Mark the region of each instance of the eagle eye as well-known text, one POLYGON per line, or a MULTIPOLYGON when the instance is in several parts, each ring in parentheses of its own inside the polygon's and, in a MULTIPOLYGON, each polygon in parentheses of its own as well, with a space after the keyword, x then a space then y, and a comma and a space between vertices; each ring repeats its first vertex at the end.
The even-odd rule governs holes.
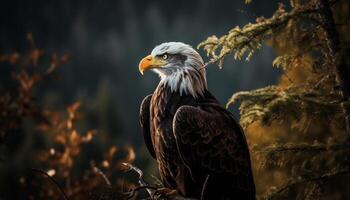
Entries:
POLYGON ((165 52, 165 55, 164 53, 162 57, 165 61, 168 57, 168 56, 165 52))

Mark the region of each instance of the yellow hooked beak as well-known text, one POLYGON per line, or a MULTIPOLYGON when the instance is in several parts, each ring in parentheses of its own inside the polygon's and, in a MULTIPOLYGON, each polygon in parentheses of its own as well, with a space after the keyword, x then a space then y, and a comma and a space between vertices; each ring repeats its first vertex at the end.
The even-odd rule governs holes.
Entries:
POLYGON ((151 55, 148 55, 141 60, 139 64, 139 70, 142 75, 143 75, 144 71, 154 68, 160 68, 166 64, 167 62, 160 58, 155 57, 151 55))

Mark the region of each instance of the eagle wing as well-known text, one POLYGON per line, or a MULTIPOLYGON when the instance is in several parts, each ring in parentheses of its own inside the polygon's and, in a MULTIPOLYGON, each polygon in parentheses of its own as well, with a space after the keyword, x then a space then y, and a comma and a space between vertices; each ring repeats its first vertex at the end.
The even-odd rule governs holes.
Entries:
POLYGON ((251 164, 248 147, 245 138, 244 134, 239 124, 234 120, 232 116, 227 110, 216 104, 209 103, 208 105, 202 105, 198 107, 188 106, 181 106, 177 111, 174 117, 173 126, 174 135, 179 153, 184 163, 190 171, 194 171, 203 170, 209 174, 223 174, 230 175, 239 181, 236 185, 239 188, 246 190, 255 190, 251 168, 251 164))
POLYGON ((139 118, 140 124, 144 138, 148 151, 149 151, 153 158, 156 158, 156 156, 152 141, 151 137, 150 122, 150 103, 152 96, 152 94, 146 96, 142 102, 141 104, 139 118))

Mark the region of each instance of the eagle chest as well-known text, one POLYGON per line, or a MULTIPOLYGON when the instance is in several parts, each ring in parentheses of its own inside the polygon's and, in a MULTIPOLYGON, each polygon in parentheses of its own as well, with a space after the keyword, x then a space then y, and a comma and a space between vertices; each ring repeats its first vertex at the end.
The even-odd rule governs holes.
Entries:
POLYGON ((156 150, 157 158, 165 161, 170 160, 174 160, 174 157, 177 156, 176 145, 175 139, 173 135, 172 125, 174 114, 175 114, 170 107, 172 106, 170 101, 172 96, 165 90, 161 90, 153 94, 151 102, 151 117, 150 115, 151 123, 151 130, 152 134, 151 134, 153 145, 156 150))

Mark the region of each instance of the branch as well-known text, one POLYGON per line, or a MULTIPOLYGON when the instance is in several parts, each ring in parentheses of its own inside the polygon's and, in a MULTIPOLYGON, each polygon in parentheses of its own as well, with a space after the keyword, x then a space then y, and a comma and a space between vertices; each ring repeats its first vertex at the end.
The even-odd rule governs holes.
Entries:
POLYGON ((328 180, 328 179, 336 177, 350 174, 350 171, 348 170, 344 170, 346 171, 342 171, 333 173, 329 173, 319 176, 307 179, 304 179, 290 183, 287 184, 271 194, 266 197, 264 199, 271 200, 275 198, 279 195, 292 187, 310 182, 315 182, 328 180))
POLYGON ((207 183, 209 179, 210 175, 208 174, 204 182, 202 187, 201 196, 200 200, 204 200, 205 191, 207 186, 207 183))
POLYGON ((298 85, 287 88, 283 88, 276 86, 270 86, 250 91, 243 91, 235 93, 228 101, 226 107, 239 101, 241 101, 240 108, 240 122, 244 129, 245 128, 255 121, 260 120, 264 124, 268 124, 275 120, 283 121, 286 112, 298 122, 298 126, 301 127, 299 123, 301 119, 310 119, 316 115, 321 117, 328 116, 335 113, 340 107, 339 95, 331 93, 329 94, 325 94, 318 91, 314 91, 304 88, 304 85, 298 85))
MULTIPOLYGON (((139 176, 138 181, 140 185, 140 186, 133 189, 130 192, 129 198, 133 197, 135 194, 135 192, 141 189, 146 189, 150 197, 150 199, 155 200, 159 199, 159 198, 157 198, 155 194, 159 191, 159 188, 152 186, 149 185, 144 179, 144 175, 141 169, 138 168, 129 163, 121 163, 125 166, 129 168, 129 171, 135 171, 139 176)), ((195 200, 197 199, 182 197, 184 196, 175 195, 177 196, 169 196, 160 198, 161 199, 172 200, 195 200)), ((204 185, 203 188, 204 186, 203 190, 206 190, 204 185)), ((203 192, 205 191, 201 191, 203 192)))
POLYGON ((268 19, 263 18, 259 20, 256 24, 248 24, 242 28, 236 27, 234 29, 230 30, 228 34, 218 38, 214 36, 209 37, 198 45, 197 48, 203 48, 207 53, 207 55, 212 57, 210 61, 205 64, 205 66, 214 63, 218 63, 221 68, 224 57, 229 54, 234 53, 235 59, 241 59, 245 53, 247 54, 246 59, 248 61, 253 54, 255 50, 260 48, 262 43, 266 37, 272 35, 276 29, 286 24, 290 19, 303 17, 307 17, 311 14, 320 12, 320 9, 315 9, 312 4, 308 4, 302 7, 294 8, 291 12, 286 12, 282 6, 280 6, 276 13, 272 17, 268 19), (220 52, 217 56, 216 52, 220 47, 220 52))
POLYGON ((293 144, 277 146, 268 147, 262 150, 258 150, 254 153, 263 154, 279 153, 292 152, 312 152, 331 151, 336 151, 350 149, 350 145, 349 143, 345 143, 343 144, 326 145, 324 144, 293 144))
MULTIPOLYGON (((150 185, 144 180, 144 175, 141 169, 138 168, 129 163, 122 163, 124 166, 129 167, 129 171, 134 171, 139 175, 138 180, 139 184, 141 187, 150 185)), ((155 192, 150 189, 151 188, 146 188, 147 191, 150 196, 153 197, 154 193, 155 192)))
POLYGON ((339 86, 340 90, 340 94, 342 98, 343 102, 341 105, 345 118, 346 130, 350 131, 350 102, 350 86, 350 72, 347 65, 346 66, 344 55, 342 55, 339 37, 334 20, 332 11, 330 6, 331 6, 328 0, 319 0, 318 3, 321 10, 320 14, 320 18, 323 24, 326 36, 326 40, 331 61, 331 65, 335 66, 336 81, 339 86))
POLYGON ((55 184, 61 193, 65 200, 69 200, 68 196, 66 194, 63 189, 57 181, 51 176, 46 172, 42 170, 33 168, 31 168, 29 169, 33 171, 44 175, 48 178, 49 178, 50 181, 55 184))
POLYGON ((108 178, 102 171, 103 170, 101 170, 97 167, 96 166, 92 166, 94 172, 99 174, 104 180, 106 182, 107 186, 111 188, 111 186, 112 188, 111 183, 108 178))
MULTIPOLYGON (((127 194, 127 199, 131 199, 135 196, 137 191, 144 189, 148 190, 146 191, 151 190, 157 190, 157 188, 152 186, 140 186, 138 187, 132 188, 131 191, 127 192, 128 196, 127 194)), ((153 199, 152 197, 151 199, 153 199)))

